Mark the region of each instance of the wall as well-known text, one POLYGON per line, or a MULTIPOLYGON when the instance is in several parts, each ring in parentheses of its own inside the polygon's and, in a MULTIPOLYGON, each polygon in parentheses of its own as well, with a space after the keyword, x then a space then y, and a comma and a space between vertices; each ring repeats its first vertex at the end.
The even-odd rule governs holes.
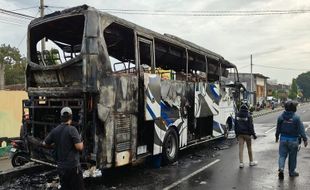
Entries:
POLYGON ((22 101, 23 99, 27 99, 27 93, 24 91, 8 91, 0 90, 0 137, 18 137, 21 123, 22 115, 22 101))

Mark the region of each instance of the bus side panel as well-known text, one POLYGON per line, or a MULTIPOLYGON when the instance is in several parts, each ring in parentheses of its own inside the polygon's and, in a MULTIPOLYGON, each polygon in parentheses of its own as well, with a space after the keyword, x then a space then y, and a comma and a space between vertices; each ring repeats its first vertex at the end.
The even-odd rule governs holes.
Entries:
MULTIPOLYGON (((162 99, 160 104, 161 106, 161 120, 166 129, 170 127, 175 127, 179 135, 179 147, 186 146, 187 142, 188 118, 187 119, 188 113, 188 109, 190 106, 190 97, 193 97, 193 90, 188 89, 194 89, 194 85, 184 82, 186 81, 165 80, 161 80, 161 95, 162 99), (189 93, 192 92, 192 95, 189 93)), ((155 124, 155 131, 156 131, 155 135, 154 154, 160 153, 162 150, 156 151, 155 147, 157 146, 156 142, 163 142, 165 136, 164 132, 159 133, 160 130, 156 129, 157 126, 155 124)), ((160 129, 164 129, 163 127, 160 129)))
MULTIPOLYGON (((224 133, 223 129, 227 128, 226 123, 229 119, 233 119, 235 116, 235 114, 236 106, 235 106, 233 97, 232 90, 231 88, 226 88, 221 91, 221 97, 222 97, 219 103, 219 107, 220 111, 218 115, 214 116, 214 131, 215 131, 219 132, 217 134, 220 135, 224 133)), ((217 136, 216 134, 214 135, 217 136)))
POLYGON ((160 116, 161 111, 160 110, 160 102, 161 98, 160 93, 160 76, 154 74, 144 73, 144 85, 145 97, 144 102, 145 106, 144 108, 145 116, 145 120, 148 121, 154 120, 159 118, 160 116))
POLYGON ((218 104, 219 104, 220 96, 218 89, 215 84, 208 84, 204 82, 197 82, 195 88, 195 116, 196 118, 212 116, 212 115, 216 115, 219 113, 219 109, 218 104))
POLYGON ((137 117, 136 117, 138 110, 138 77, 134 75, 124 75, 120 76, 113 76, 104 78, 100 87, 98 109, 98 116, 102 125, 97 126, 104 128, 96 131, 102 131, 101 133, 97 133, 98 144, 97 157, 97 166, 102 168, 107 167, 112 167, 113 165, 120 166, 130 163, 135 158, 136 150, 132 146, 136 146, 137 134, 137 117))
POLYGON ((213 118, 220 113, 219 104, 221 98, 218 86, 214 84, 210 83, 202 82, 197 82, 199 83, 195 83, 195 113, 196 123, 195 134, 196 138, 198 138, 208 136, 213 136, 217 134, 222 131, 220 126, 218 126, 218 123, 214 123, 213 118))

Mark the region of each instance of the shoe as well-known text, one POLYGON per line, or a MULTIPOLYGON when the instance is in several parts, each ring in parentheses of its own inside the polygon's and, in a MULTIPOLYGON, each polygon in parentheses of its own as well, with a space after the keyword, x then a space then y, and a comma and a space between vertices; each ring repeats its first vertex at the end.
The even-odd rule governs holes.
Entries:
POLYGON ((244 166, 243 162, 242 164, 241 162, 239 165, 239 168, 243 168, 244 166))
POLYGON ((295 177, 299 176, 299 173, 295 171, 295 172, 289 174, 290 177, 295 177))
POLYGON ((279 170, 278 174, 278 178, 281 180, 282 180, 284 179, 284 175, 283 170, 279 169, 278 172, 279 170))
POLYGON ((257 161, 253 161, 249 163, 249 166, 255 166, 259 163, 257 161))

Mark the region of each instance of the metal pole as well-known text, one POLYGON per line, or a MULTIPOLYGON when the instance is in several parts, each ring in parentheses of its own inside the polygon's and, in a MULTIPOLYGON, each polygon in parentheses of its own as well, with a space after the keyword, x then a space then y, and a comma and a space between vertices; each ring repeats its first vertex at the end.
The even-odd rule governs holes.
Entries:
MULTIPOLYGON (((40 8, 39 6, 40 12, 40 16, 43 17, 44 15, 44 7, 45 9, 44 4, 44 0, 40 0, 40 8)), ((43 52, 44 49, 45 51, 45 39, 44 37, 41 41, 41 51, 43 52)))
POLYGON ((250 56, 250 67, 251 71, 250 78, 251 76, 250 81, 251 85, 250 83, 251 97, 251 102, 253 105, 254 101, 253 103, 254 100, 253 87, 253 71, 252 66, 253 68, 252 57, 252 53, 250 56))

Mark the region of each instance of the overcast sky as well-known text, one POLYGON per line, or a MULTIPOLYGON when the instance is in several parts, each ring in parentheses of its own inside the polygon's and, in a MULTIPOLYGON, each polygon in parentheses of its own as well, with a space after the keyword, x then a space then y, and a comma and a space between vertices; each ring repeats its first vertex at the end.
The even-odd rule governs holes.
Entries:
MULTIPOLYGON (((296 78, 299 74, 310 70, 310 12, 303 14, 252 16, 231 16, 217 17, 213 16, 207 17, 137 15, 121 14, 113 14, 147 28, 151 29, 160 33, 167 33, 172 34, 193 42, 219 54, 239 67, 239 72, 250 72, 250 54, 253 54, 253 72, 263 74, 271 79, 275 79, 280 83, 291 83, 292 78, 296 78), (266 65, 273 68, 268 68, 258 65, 266 65), (280 67, 289 69, 275 69, 280 67)), ((85 4, 101 9, 165 10, 170 11, 194 11, 217 10, 288 10, 305 9, 310 10, 310 1, 302 0, 190 0, 82 0, 69 0, 63 1, 49 0, 45 0, 45 5, 52 6, 45 11, 48 13, 61 9, 52 7, 70 7, 85 4)), ((21 22, 12 20, 0 13, 0 43, 8 44, 17 47, 21 50, 22 54, 26 55, 26 41, 25 37, 27 28, 28 21, 21 22), (14 22, 14 24, 7 22, 14 22)), ((14 10, 18 12, 34 16, 38 16, 38 8, 40 0, 0 0, 0 7, 7 10, 14 10), (25 10, 16 10, 16 9, 31 7, 38 7, 25 10)))

